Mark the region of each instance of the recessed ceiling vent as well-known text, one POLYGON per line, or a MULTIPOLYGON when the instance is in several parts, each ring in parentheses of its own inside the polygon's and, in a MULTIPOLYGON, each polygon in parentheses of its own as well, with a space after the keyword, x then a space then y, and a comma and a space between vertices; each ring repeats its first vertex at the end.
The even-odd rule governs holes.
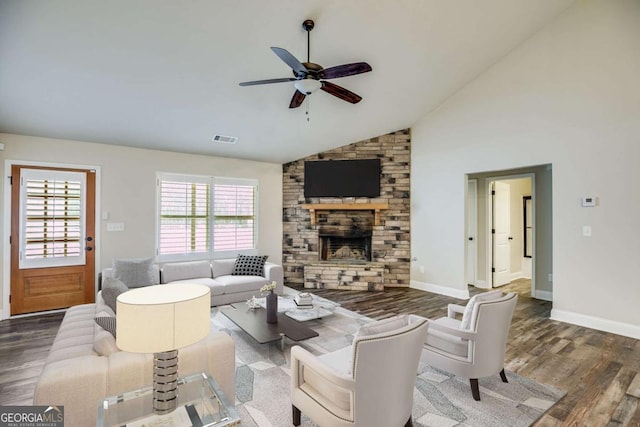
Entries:
POLYGON ((215 142, 227 144, 234 144, 237 142, 238 138, 239 137, 220 135, 214 135, 212 139, 213 142, 215 142))

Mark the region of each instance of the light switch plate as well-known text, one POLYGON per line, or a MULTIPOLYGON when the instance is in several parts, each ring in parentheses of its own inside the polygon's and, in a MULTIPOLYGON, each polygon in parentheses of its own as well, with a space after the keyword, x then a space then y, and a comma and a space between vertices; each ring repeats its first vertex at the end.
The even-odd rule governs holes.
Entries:
POLYGON ((111 222, 107 223, 107 231, 109 231, 120 232, 125 230, 125 224, 122 222, 111 222))

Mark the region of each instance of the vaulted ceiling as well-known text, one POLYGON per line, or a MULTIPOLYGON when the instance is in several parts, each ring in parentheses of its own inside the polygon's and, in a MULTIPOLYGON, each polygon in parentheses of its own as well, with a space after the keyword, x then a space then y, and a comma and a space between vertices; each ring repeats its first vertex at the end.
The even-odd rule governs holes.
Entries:
POLYGON ((267 161, 280 163, 396 130, 409 127, 560 14, 573 0, 189 0, 52 0, 40 1, 0 0, 0 132, 39 136, 267 161), (350 104, 319 90, 297 109, 287 108, 295 89, 292 82, 240 88, 238 82, 292 76, 290 68, 270 50, 271 45, 286 49, 302 61, 306 61, 307 38, 301 24, 308 17, 317 23, 311 34, 311 60, 326 67, 365 60, 374 68, 370 73, 331 80, 363 97, 359 104, 350 104), (214 134, 239 137, 235 145, 211 142, 214 134))

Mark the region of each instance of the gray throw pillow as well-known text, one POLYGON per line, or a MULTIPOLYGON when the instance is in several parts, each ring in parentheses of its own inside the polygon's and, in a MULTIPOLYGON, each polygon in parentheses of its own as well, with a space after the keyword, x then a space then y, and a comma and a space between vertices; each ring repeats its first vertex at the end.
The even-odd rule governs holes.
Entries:
POLYGON ((153 258, 137 258, 135 259, 117 259, 113 261, 113 277, 120 280, 130 288, 142 287, 152 285, 158 284, 159 277, 156 277, 155 271, 152 267, 153 263, 153 258))
POLYGON ((121 281, 117 279, 111 278, 106 278, 103 282, 101 293, 103 299, 106 305, 110 307, 116 313, 116 302, 117 298, 120 294, 129 290, 127 286, 121 281))
POLYGON ((104 316, 96 316, 94 319, 97 324, 105 330, 109 332, 115 339, 116 335, 116 317, 108 316, 104 316))
POLYGON ((264 276, 264 266, 268 256, 258 256, 238 255, 231 275, 241 275, 264 276))

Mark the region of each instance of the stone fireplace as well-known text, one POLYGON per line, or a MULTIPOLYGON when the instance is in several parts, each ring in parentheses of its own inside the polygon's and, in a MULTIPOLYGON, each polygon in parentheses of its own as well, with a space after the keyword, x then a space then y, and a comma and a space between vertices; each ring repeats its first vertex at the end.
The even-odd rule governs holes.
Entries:
POLYGON ((373 138, 300 159, 283 165, 283 262, 285 283, 310 288, 381 291, 386 287, 408 287, 410 282, 410 133, 408 129, 373 138), (304 161, 309 160, 369 159, 379 158, 381 163, 380 196, 375 198, 359 197, 336 197, 304 198, 304 161))

